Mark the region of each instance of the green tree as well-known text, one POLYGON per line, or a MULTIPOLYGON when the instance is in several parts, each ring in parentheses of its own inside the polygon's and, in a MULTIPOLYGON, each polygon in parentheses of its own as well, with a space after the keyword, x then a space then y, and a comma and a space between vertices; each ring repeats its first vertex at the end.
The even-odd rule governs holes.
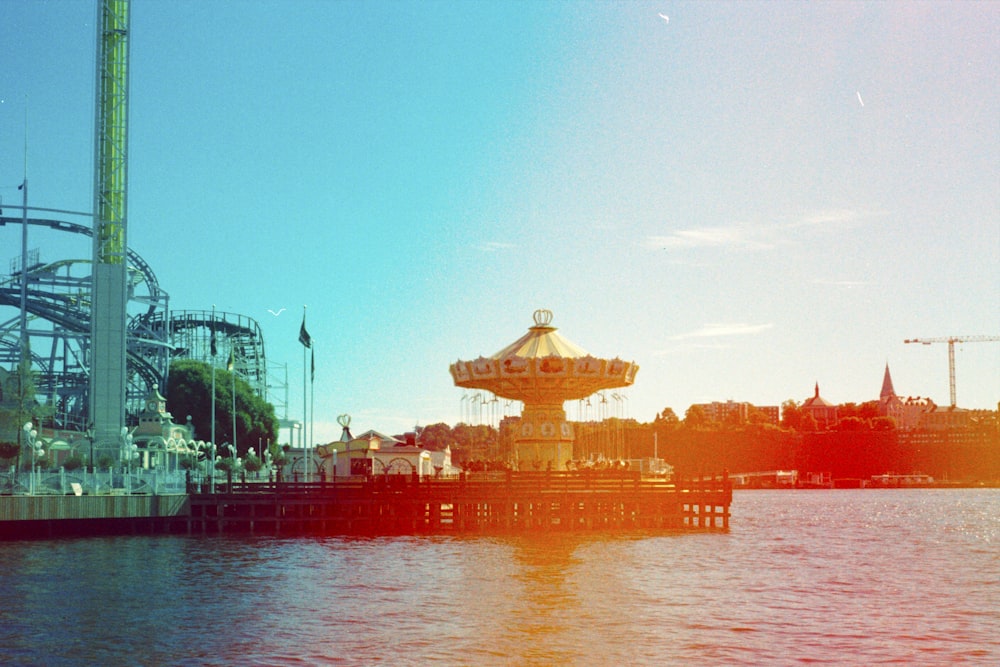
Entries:
MULTIPOLYGON (((273 406, 254 394, 250 386, 237 375, 235 379, 236 399, 236 429, 235 440, 233 433, 233 374, 227 370, 215 369, 215 441, 220 442, 237 442, 238 455, 244 456, 249 448, 259 442, 272 442, 277 438, 278 425, 273 406)), ((211 402, 211 365, 193 360, 179 360, 171 363, 166 395, 169 410, 180 420, 189 415, 198 438, 207 439, 211 437, 212 429, 211 402)))
POLYGON ((255 454, 248 454, 244 460, 243 466, 246 471, 252 473, 256 473, 262 469, 263 465, 262 459, 255 454))
POLYGON ((854 417, 867 422, 880 416, 879 411, 879 401, 869 401, 859 404, 848 402, 838 406, 838 418, 854 417))
POLYGON ((709 424, 709 420, 704 410, 701 406, 694 404, 687 409, 683 422, 684 426, 690 428, 699 428, 707 426, 709 424))
POLYGON ((417 444, 422 448, 433 451, 441 451, 450 446, 454 447, 457 443, 453 433, 453 429, 444 423, 437 423, 423 427, 418 435, 417 444))
POLYGON ((781 424, 783 428, 794 430, 802 430, 803 422, 805 414, 798 402, 792 399, 790 399, 782 403, 781 408, 781 424))
POLYGON ((833 429, 837 431, 859 431, 868 430, 868 423, 859 417, 853 416, 849 416, 844 418, 839 419, 833 429))
POLYGON ((36 427, 53 414, 55 410, 50 406, 41 404, 36 400, 35 375, 31 368, 30 352, 24 355, 14 371, 5 371, 0 368, 0 432, 16 433, 16 447, 17 467, 20 468, 20 454, 23 443, 23 425, 30 420, 36 427))
POLYGON ((62 467, 67 471, 74 471, 83 467, 84 462, 82 458, 79 454, 74 453, 63 461, 62 467))
POLYGON ((267 450, 271 455, 271 461, 274 466, 280 468, 288 463, 287 445, 282 445, 275 442, 271 442, 267 450))
POLYGON ((871 419, 870 422, 872 430, 879 431, 892 431, 897 429, 897 424, 895 419, 889 416, 879 416, 871 419))
POLYGON ((677 426, 680 424, 680 420, 677 416, 673 409, 669 407, 665 407, 661 412, 657 414, 654 420, 654 424, 672 426, 677 426))
POLYGON ((0 442, 0 460, 5 461, 16 458, 20 449, 18 444, 13 442, 0 442))
POLYGON ((452 431, 452 436, 455 444, 451 447, 459 453, 459 458, 482 458, 486 456, 486 452, 492 451, 499 441, 499 435, 496 429, 488 425, 470 425, 459 422, 452 431))
POLYGON ((750 406, 748 411, 747 420, 748 423, 754 425, 765 425, 769 424, 768 416, 765 411, 761 410, 754 406, 750 406))

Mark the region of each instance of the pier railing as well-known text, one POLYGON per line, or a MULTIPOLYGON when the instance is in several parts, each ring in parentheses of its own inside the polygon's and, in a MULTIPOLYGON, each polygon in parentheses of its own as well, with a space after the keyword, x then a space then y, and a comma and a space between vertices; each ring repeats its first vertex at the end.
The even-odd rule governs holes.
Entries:
POLYGON ((0 495, 30 495, 41 496, 64 495, 174 495, 187 493, 190 479, 184 470, 172 471, 136 469, 101 470, 89 471, 78 470, 68 471, 61 469, 54 471, 25 471, 0 473, 0 495))
POLYGON ((728 478, 671 481, 623 471, 543 472, 499 472, 464 474, 454 478, 401 475, 333 478, 307 482, 238 481, 218 480, 213 484, 189 479, 182 473, 125 472, 35 477, 31 493, 22 491, 20 478, 11 483, 15 492, 0 493, 0 536, 91 534, 95 531, 159 532, 197 534, 241 533, 275 535, 504 533, 525 531, 728 530, 732 492, 728 478))
POLYGON ((519 531, 523 530, 728 529, 732 489, 727 478, 670 481, 629 472, 552 472, 475 473, 447 479, 401 475, 335 478, 313 482, 237 482, 216 485, 215 493, 192 494, 189 532, 339 533, 426 533, 519 531))
POLYGON ((418 488, 484 488, 493 490, 568 491, 621 491, 638 489, 649 491, 684 492, 732 489, 727 476, 713 478, 672 480, 659 476, 646 476, 636 472, 626 471, 499 471, 462 474, 454 477, 440 477, 390 474, 370 476, 343 476, 308 482, 298 481, 216 481, 216 490, 220 493, 270 493, 303 494, 320 493, 338 488, 369 488, 395 491, 418 488))

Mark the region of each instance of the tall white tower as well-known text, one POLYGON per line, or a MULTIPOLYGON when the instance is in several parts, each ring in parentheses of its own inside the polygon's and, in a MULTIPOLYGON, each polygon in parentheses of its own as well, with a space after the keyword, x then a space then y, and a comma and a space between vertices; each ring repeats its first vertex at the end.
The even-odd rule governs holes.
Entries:
POLYGON ((128 76, 130 13, 129 0, 98 0, 95 142, 95 171, 92 298, 91 315, 89 409, 96 454, 108 454, 117 459, 123 441, 126 389, 127 254, 128 76))

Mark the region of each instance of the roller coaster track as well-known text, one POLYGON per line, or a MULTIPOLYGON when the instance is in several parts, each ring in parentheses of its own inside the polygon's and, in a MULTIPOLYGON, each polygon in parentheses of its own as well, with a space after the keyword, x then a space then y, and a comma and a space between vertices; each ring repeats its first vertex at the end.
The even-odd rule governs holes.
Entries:
MULTIPOLYGON (((259 396, 266 397, 266 364, 262 332, 254 320, 236 314, 189 311, 167 314, 167 295, 161 288, 149 264, 130 248, 127 252, 130 286, 130 303, 148 306, 128 319, 127 372, 129 376, 126 413, 135 415, 151 388, 164 391, 171 358, 189 358, 225 365, 231 351, 236 361, 235 371, 248 382, 259 396), (219 338, 219 357, 211 358, 208 342, 213 331, 219 338)), ((51 348, 47 356, 33 340, 30 359, 38 377, 36 392, 57 398, 57 410, 65 419, 64 426, 82 426, 86 421, 89 372, 84 362, 90 333, 91 275, 72 277, 72 269, 79 265, 90 265, 90 260, 69 259, 27 267, 27 312, 30 319, 48 322, 53 328, 41 333, 41 340, 51 348)), ((20 354, 19 316, 0 322, 0 362, 15 363, 20 354)), ((0 281, 0 307, 8 306, 21 311, 20 271, 0 281)), ((29 225, 93 237, 91 226, 56 219, 28 218, 29 225)), ((21 217, 0 217, 0 226, 23 223, 21 217)), ((30 331, 32 340, 39 330, 30 331)))
MULTIPOLYGON (((43 320, 53 327, 43 333, 35 327, 29 330, 29 340, 41 338, 41 344, 34 341, 31 352, 32 367, 36 370, 36 392, 56 398, 56 408, 66 425, 81 426, 86 420, 86 395, 89 388, 89 372, 84 363, 85 352, 90 333, 90 277, 72 277, 72 268, 77 265, 90 265, 90 260, 60 260, 53 263, 24 267, 0 283, 0 306, 9 306, 21 313, 21 279, 28 278, 26 311, 31 321, 43 320), (45 344, 49 344, 48 357, 38 349, 45 344)), ((128 320, 127 372, 130 377, 126 400, 127 410, 134 411, 152 388, 164 389, 170 356, 166 338, 156 339, 148 325, 167 298, 150 267, 137 253, 129 249, 127 255, 129 264, 130 294, 145 292, 141 297, 134 297, 130 300, 149 307, 128 320), (142 284, 146 290, 136 290, 142 284)), ((18 317, 0 323, 0 361, 16 362, 20 354, 18 317)), ((28 218, 28 225, 92 237, 93 231, 90 226, 56 219, 28 218)), ((0 226, 23 223, 22 218, 0 217, 0 226)))

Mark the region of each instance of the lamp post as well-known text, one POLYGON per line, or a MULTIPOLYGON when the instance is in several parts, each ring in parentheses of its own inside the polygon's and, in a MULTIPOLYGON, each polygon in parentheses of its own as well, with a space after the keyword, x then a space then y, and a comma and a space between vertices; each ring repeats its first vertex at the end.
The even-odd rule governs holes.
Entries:
MULTIPOLYGON (((257 466, 257 470, 253 471, 255 480, 257 478, 257 474, 259 471, 259 460, 256 454, 255 448, 251 446, 248 450, 247 456, 244 460, 244 469, 245 471, 246 462, 254 460, 254 466, 257 466)), ((244 473, 243 477, 243 481, 246 481, 244 473)))
POLYGON ((37 430, 33 429, 33 424, 29 421, 22 426, 27 441, 32 450, 32 468, 30 480, 30 494, 34 496, 36 488, 37 459, 45 454, 44 448, 44 444, 37 439, 37 430))
POLYGON ((122 461, 125 465, 125 475, 124 482, 126 494, 130 496, 131 486, 131 482, 130 478, 132 461, 138 454, 138 447, 134 444, 132 435, 129 431, 127 427, 122 427, 120 434, 121 436, 121 452, 120 456, 122 461))
POLYGON ((229 451, 230 463, 227 470, 227 492, 232 493, 232 483, 233 477, 237 470, 239 463, 235 445, 231 443, 224 443, 223 448, 229 451))
POLYGON ((177 442, 172 436, 165 441, 164 447, 166 456, 167 472, 168 474, 172 472, 170 462, 172 452, 174 455, 174 470, 177 466, 178 446, 177 442))
POLYGON ((215 456, 217 447, 215 443, 211 442, 206 444, 206 463, 208 467, 209 476, 209 486, 211 494, 215 492, 215 456))

